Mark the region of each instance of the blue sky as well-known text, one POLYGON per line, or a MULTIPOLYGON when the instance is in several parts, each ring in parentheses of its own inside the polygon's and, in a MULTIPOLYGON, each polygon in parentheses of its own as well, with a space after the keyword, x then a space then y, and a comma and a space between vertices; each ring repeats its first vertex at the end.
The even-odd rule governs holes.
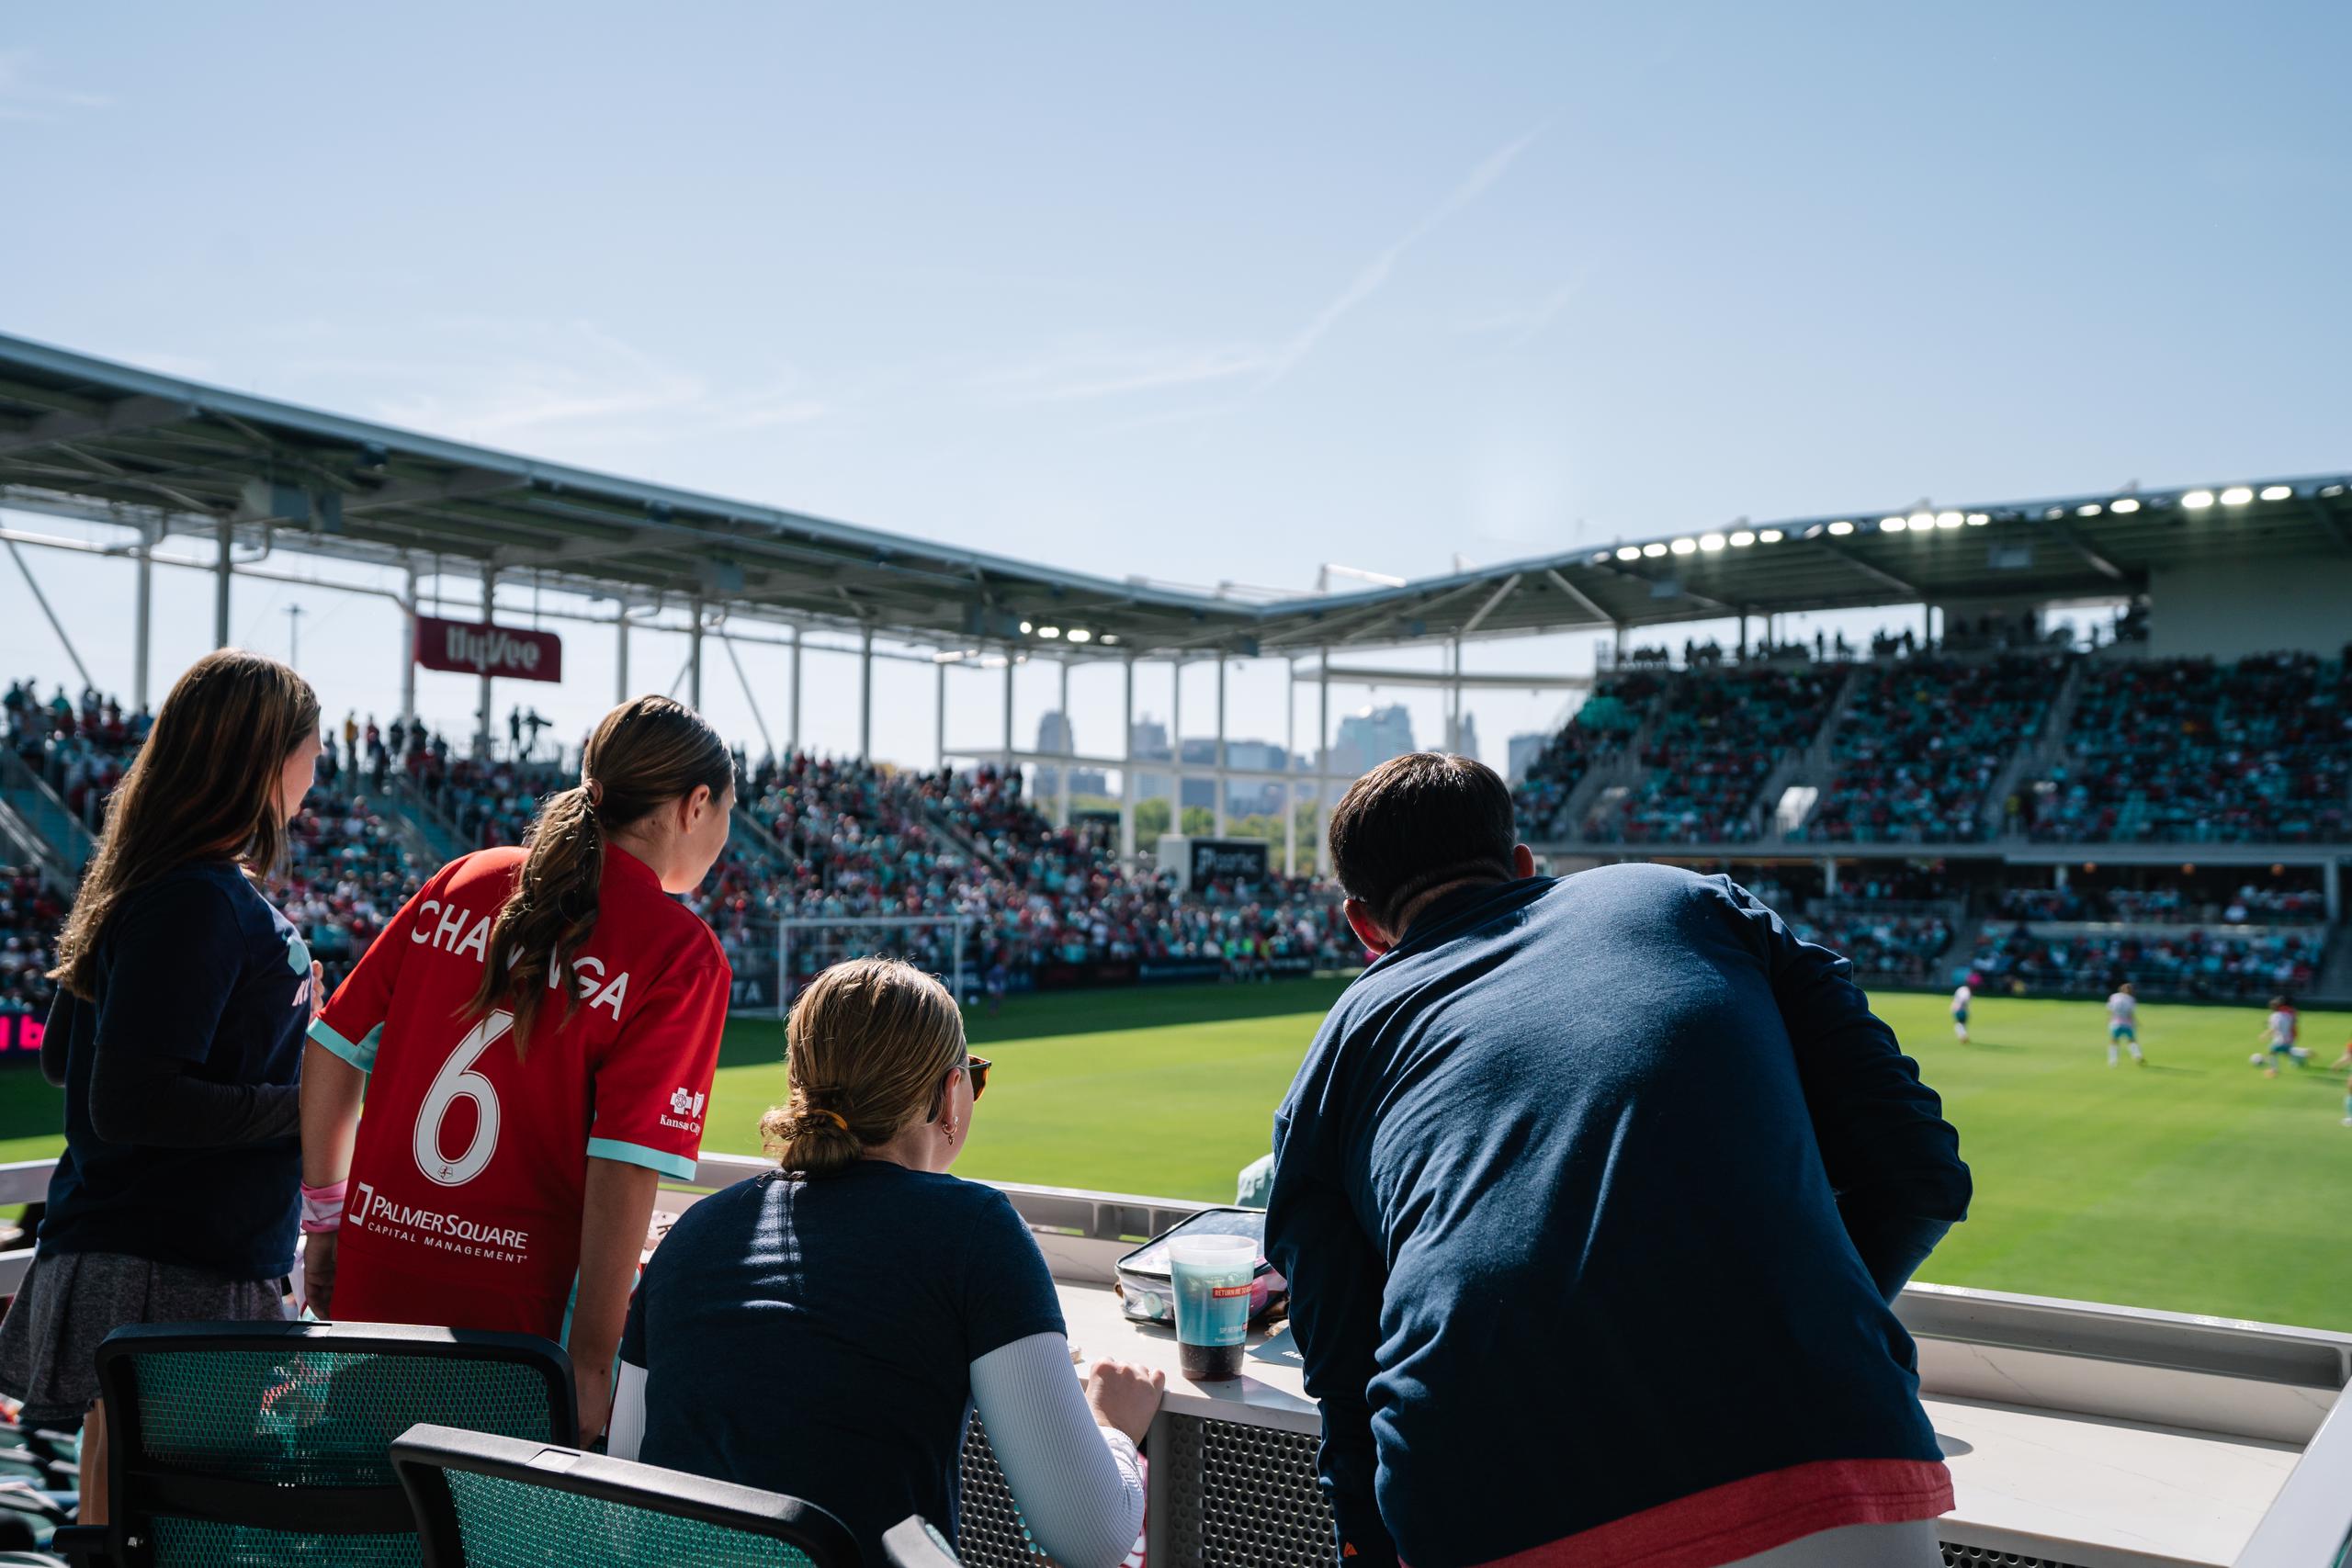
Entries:
MULTIPOLYGON (((551 457, 1110 573, 1305 588, 1326 560, 1410 576, 1601 538, 1775 515, 2336 468, 2352 464, 2346 379, 2352 224, 2352 9, 2322 6, 964 7, 415 6, 368 9, 232 5, 14 9, 0 26, 0 329, 235 387, 551 457)), ((397 631, 377 603, 311 593, 303 661, 334 705, 390 708, 397 631)), ((0 668, 65 668, 14 577, 0 581, 0 668)), ((928 759, 928 675, 887 680, 879 749, 928 759)), ((159 679, 203 646, 209 591, 179 575, 158 637, 159 679)), ((582 723, 611 694, 608 652, 581 641, 549 711, 582 723)), ((127 604, 127 571, 37 554, 57 597, 127 604)), ((1506 694, 1476 704, 1488 754, 1557 703, 1506 694)), ((1235 729, 1280 736, 1279 677, 1237 676, 1235 729)), ((283 652, 285 591, 245 585, 239 636, 283 652)), ((854 720, 813 663, 809 735, 844 745, 854 720)), ((1110 747, 1113 681, 1080 680, 1080 743, 1110 747)), ((992 682, 956 696, 956 744, 994 736, 992 682)), ((1481 649, 1489 668, 1581 664, 1588 647, 1481 649)), ((109 622, 83 640, 102 680, 129 683, 109 622)), ((427 682, 427 710, 455 721, 470 695, 457 681, 427 682)), ((1052 700, 1047 673, 1027 671, 1020 725, 1052 700)), ((720 721, 749 733, 748 708, 707 685, 720 721)), ((1205 671, 1186 689, 1188 722, 1210 711, 1205 671)))

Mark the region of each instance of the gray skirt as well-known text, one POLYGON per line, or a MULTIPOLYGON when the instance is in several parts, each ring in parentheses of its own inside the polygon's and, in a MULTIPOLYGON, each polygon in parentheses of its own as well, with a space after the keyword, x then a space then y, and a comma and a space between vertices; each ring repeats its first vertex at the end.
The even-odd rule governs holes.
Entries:
POLYGON ((119 1254, 74 1252, 36 1256, 0 1326, 0 1393, 23 1402, 20 1422, 26 1427, 76 1428, 99 1394, 94 1359, 99 1344, 113 1329, 130 1324, 172 1322, 275 1322, 287 1318, 284 1297, 278 1282, 232 1279, 209 1270, 119 1254))

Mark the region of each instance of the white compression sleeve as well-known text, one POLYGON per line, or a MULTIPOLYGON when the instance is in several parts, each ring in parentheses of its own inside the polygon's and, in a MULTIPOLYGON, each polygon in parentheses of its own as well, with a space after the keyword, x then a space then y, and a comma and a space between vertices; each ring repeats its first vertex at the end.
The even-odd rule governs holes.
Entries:
POLYGON ((1012 1342, 974 1360, 969 1367, 974 1398, 990 1445, 1036 1546, 1068 1568, 1115 1568, 1134 1547, 1144 1517, 1145 1491, 1140 1461, 1125 1435, 1097 1427, 1072 1367, 1069 1342, 1062 1334, 1043 1333, 1012 1342))
POLYGON ((625 1360, 619 1362, 608 1429, 606 1451, 610 1457, 634 1461, 638 1456, 646 1427, 646 1371, 625 1360))

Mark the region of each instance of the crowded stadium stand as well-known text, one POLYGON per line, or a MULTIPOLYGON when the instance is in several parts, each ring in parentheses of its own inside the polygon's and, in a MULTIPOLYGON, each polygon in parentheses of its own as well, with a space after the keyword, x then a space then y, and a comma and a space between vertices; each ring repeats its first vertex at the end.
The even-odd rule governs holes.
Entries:
MULTIPOLYGON (((426 437, 0 337, 0 509, 111 531, 106 545, 9 524, 8 543, 137 559, 129 699, 69 698, 51 671, 9 694, 0 792, 0 1005, 39 1010, 47 947, 153 694, 148 649, 153 571, 205 572, 225 644, 230 581, 300 555, 385 573, 413 634, 435 613, 500 630, 499 590, 526 576, 567 635, 616 637, 624 674, 632 627, 667 629, 690 649, 680 689, 699 705, 707 644, 764 640, 791 657, 786 730, 749 762, 729 852, 695 901, 744 976, 775 960, 782 922, 918 917, 969 924, 979 987, 1249 979, 1360 962, 1329 889, 1274 871, 1183 886, 1137 841, 1135 665, 1216 666, 1215 763, 1173 748, 1148 769, 1180 806, 1187 775, 1277 784, 1326 813, 1348 777, 1332 764, 1330 688, 1404 683, 1517 686, 1576 689, 1579 701, 1518 788, 1523 830, 1555 870, 1645 857, 1734 874, 1880 983, 2073 994, 2125 977, 2182 999, 2352 996, 2341 877, 2351 846, 2342 604, 2352 602, 2352 496, 2335 475, 1815 516, 1609 541, 1405 583, 1264 601, 1082 574, 426 437), (1021 750, 1012 736, 1014 671, 1032 660, 1125 671, 1124 740, 1109 754, 1021 750), (1273 660, 1322 717, 1305 771, 1258 777, 1227 764, 1221 685, 1228 664, 1273 660), (871 755, 875 667, 889 658, 929 670, 941 717, 927 768, 893 768, 871 755), (857 747, 819 757, 797 733, 803 645, 856 660, 857 747), (1467 670, 1463 648, 1541 634, 1596 635, 1607 644, 1597 676, 1467 670), (1116 775, 1116 832, 1091 829, 1032 786, 1037 767, 1116 775), (1002 683, 1004 721, 995 743, 949 751, 949 682, 1002 683), (1788 635, 1781 619, 1892 607, 1919 631, 1788 635), (1381 649, 1451 652, 1439 675, 1349 662, 1381 649), (2108 641, 2064 629, 2087 605, 2108 641)), ((2321 1564, 2352 1532, 2352 1336, 1915 1284, 1900 1302, 1960 1501, 1939 1526, 1947 1562, 2082 1568, 2321 1564)), ((1198 1207, 1145 1196, 1008 1186, 1054 1269, 1073 1337, 1090 1351, 1169 1366, 1170 1396, 1148 1445, 1152 1564, 1329 1562, 1329 1521, 1311 1480, 1317 1415, 1284 1336, 1253 1339, 1245 1379, 1197 1385, 1175 1377, 1170 1343, 1127 1325, 1109 1288, 1115 1258, 1198 1207)), ((323 958, 357 952, 402 893, 443 857, 517 836, 536 799, 571 776, 513 722, 500 741, 486 652, 470 735, 419 723, 411 660, 394 722, 327 721, 339 757, 306 806, 279 895, 323 958)), ((977 1431, 966 1453, 965 1562, 1030 1565, 1018 1513, 977 1431)), ((70 1497, 71 1440, 17 1433, 26 1477, 70 1497)), ((0 1204, 39 1201, 47 1162, 0 1168, 0 1204)), ((711 1156, 665 1207, 763 1168, 711 1156)), ((771 1012, 798 972, 737 993, 738 1005, 771 1012)), ((14 1290, 30 1254, 0 1253, 0 1289, 14 1290)))

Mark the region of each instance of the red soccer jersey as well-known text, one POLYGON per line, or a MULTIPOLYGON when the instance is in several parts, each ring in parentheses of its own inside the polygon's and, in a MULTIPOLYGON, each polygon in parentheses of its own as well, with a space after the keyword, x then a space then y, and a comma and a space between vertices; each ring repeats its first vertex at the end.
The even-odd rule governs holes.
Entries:
POLYGON ((652 870, 625 852, 606 847, 597 920, 585 944, 550 981, 526 1055, 518 1060, 507 1011, 472 1016, 492 924, 520 872, 522 850, 497 848, 461 857, 438 872, 385 928, 312 1027, 311 1039, 371 1076, 357 1135, 340 1247, 356 1264, 335 1292, 337 1316, 409 1320, 415 1309, 368 1301, 367 1281, 388 1272, 509 1301, 552 1304, 550 1321, 560 1319, 577 1271, 587 1162, 591 1156, 637 1164, 680 1180, 693 1176, 729 994, 732 972, 710 927, 663 893, 652 870), (559 980, 577 998, 568 1018, 559 980))

